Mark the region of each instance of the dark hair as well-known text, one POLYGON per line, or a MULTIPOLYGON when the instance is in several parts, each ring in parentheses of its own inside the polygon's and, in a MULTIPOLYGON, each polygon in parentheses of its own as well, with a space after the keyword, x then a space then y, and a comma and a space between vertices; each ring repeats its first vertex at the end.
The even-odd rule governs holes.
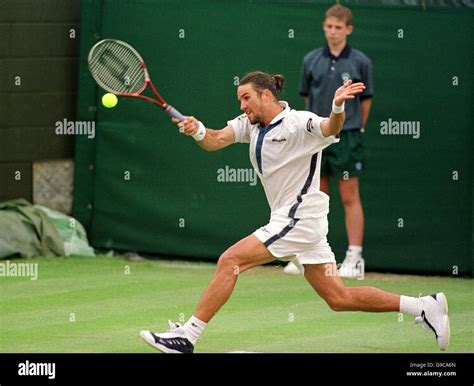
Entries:
POLYGON ((239 82, 239 86, 246 85, 244 84, 252 83, 254 89, 260 94, 267 89, 272 92, 272 93, 278 101, 278 96, 281 91, 283 87, 284 79, 283 75, 279 74, 273 75, 259 71, 255 71, 246 74, 239 82))
POLYGON ((331 7, 326 11, 325 16, 323 20, 324 21, 329 17, 334 17, 339 20, 344 21, 347 26, 351 26, 353 22, 353 18, 351 10, 348 8, 339 4, 336 4, 331 7))

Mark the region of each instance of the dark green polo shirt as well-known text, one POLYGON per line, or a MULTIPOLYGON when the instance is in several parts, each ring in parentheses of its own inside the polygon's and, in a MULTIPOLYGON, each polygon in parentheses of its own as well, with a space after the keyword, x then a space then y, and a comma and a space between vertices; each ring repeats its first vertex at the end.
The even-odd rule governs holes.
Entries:
POLYGON ((332 102, 336 89, 340 87, 346 80, 351 79, 354 83, 361 82, 365 83, 366 89, 354 99, 345 102, 346 119, 342 130, 346 130, 361 129, 362 123, 360 108, 360 99, 373 97, 372 65, 370 59, 360 51, 352 48, 347 44, 340 55, 336 57, 331 54, 328 46, 318 48, 310 52, 304 57, 302 70, 300 80, 300 86, 299 91, 301 95, 309 97, 309 104, 308 109, 320 116, 327 117, 331 114, 332 102))

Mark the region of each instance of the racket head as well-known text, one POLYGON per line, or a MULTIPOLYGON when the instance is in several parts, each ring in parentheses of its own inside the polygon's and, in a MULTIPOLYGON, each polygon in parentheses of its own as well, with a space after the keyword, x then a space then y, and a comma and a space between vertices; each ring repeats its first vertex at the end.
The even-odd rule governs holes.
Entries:
POLYGON ((89 70, 94 79, 100 87, 107 91, 117 95, 138 95, 145 89, 146 83, 149 79, 144 61, 138 52, 132 46, 125 42, 114 39, 104 39, 95 44, 91 49, 88 56, 88 62, 89 70))

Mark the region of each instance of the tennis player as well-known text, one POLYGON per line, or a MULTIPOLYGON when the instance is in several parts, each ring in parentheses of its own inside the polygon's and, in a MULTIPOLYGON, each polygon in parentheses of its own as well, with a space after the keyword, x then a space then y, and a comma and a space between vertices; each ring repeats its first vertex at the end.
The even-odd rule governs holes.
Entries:
POLYGON ((323 118, 311 112, 292 110, 286 102, 277 100, 285 79, 280 75, 272 75, 261 72, 252 72, 242 77, 237 90, 237 97, 244 114, 228 122, 226 127, 220 130, 206 129, 202 122, 191 116, 180 122, 174 120, 181 132, 194 138, 203 150, 214 151, 239 142, 249 143, 251 162, 263 185, 271 210, 270 222, 227 249, 219 258, 215 272, 194 313, 184 325, 169 321, 170 328, 168 332, 160 333, 144 330, 139 334, 148 344, 165 353, 192 353, 196 343, 209 322, 230 297, 240 273, 252 268, 275 260, 292 261, 301 268, 307 281, 334 311, 403 312, 412 315, 434 333, 440 350, 445 350, 449 342, 450 334, 447 299, 442 292, 420 298, 396 295, 370 286, 346 287, 338 275, 335 258, 327 241, 329 197, 319 190, 321 155, 324 148, 337 141, 345 120, 344 103, 365 90, 364 84, 349 81, 335 91, 332 108, 329 118, 323 118))

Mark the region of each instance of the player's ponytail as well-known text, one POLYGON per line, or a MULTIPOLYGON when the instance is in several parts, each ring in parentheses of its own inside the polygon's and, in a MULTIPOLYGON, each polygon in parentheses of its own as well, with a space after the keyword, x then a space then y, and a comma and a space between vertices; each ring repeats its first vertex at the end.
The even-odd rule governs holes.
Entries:
POLYGON ((280 74, 273 75, 259 71, 255 71, 247 74, 240 80, 239 85, 240 86, 250 83, 252 84, 254 89, 260 94, 266 89, 270 90, 277 100, 279 94, 282 90, 284 81, 284 77, 280 74))
POLYGON ((277 74, 273 76, 274 81, 275 79, 276 89, 278 93, 282 91, 284 82, 284 78, 283 75, 279 74, 277 74))

